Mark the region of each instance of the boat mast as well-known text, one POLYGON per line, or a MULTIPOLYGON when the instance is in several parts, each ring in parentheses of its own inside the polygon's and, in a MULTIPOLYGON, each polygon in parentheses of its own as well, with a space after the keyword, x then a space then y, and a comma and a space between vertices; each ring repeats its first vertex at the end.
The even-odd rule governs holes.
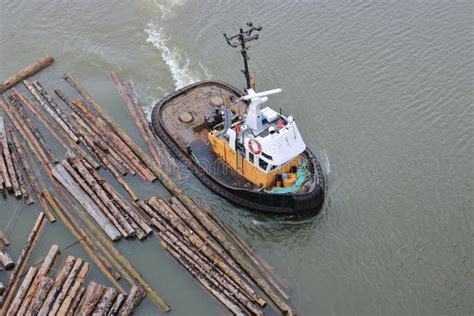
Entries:
POLYGON ((244 70, 242 70, 245 76, 247 85, 247 89, 251 89, 251 85, 250 74, 248 67, 248 62, 249 58, 247 52, 250 47, 245 43, 258 39, 260 35, 256 34, 252 35, 252 33, 262 31, 262 26, 255 27, 252 22, 248 22, 247 25, 250 28, 245 32, 241 26, 240 31, 238 34, 229 37, 226 33, 223 34, 229 46, 236 48, 240 46, 243 59, 244 63, 244 70))

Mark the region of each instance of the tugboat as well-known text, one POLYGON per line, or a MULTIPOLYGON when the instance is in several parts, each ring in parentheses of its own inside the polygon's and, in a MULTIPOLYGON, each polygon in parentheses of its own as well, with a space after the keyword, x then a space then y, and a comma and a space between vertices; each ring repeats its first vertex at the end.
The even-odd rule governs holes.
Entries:
POLYGON ((155 105, 152 114, 152 124, 155 132, 164 142, 170 150, 175 155, 192 171, 195 176, 213 191, 232 202, 253 210, 276 213, 305 214, 317 214, 321 208, 325 194, 325 181, 320 164, 313 153, 308 149, 292 116, 286 116, 264 105, 270 96, 281 92, 281 88, 262 92, 256 92, 255 76, 250 74, 248 64, 248 42, 258 40, 258 34, 262 29, 249 22, 247 31, 240 27, 240 32, 233 36, 224 35, 227 42, 232 48, 240 48, 244 63, 244 73, 247 86, 243 92, 231 85, 224 82, 212 80, 201 81, 185 87, 166 97, 155 105))

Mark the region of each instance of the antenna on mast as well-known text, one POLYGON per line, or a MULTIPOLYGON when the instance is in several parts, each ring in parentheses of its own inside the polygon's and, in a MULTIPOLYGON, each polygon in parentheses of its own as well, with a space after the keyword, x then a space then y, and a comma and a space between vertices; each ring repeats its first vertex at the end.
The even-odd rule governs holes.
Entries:
POLYGON ((247 85, 247 90, 252 88, 249 69, 248 66, 248 62, 249 58, 247 54, 247 50, 251 47, 247 43, 254 40, 256 40, 260 37, 256 33, 262 30, 262 27, 260 26, 255 27, 252 22, 248 22, 247 25, 250 28, 247 30, 245 32, 241 26, 239 33, 235 35, 229 37, 226 33, 223 34, 229 46, 236 48, 240 46, 243 59, 244 63, 244 70, 242 70, 245 76, 247 85))

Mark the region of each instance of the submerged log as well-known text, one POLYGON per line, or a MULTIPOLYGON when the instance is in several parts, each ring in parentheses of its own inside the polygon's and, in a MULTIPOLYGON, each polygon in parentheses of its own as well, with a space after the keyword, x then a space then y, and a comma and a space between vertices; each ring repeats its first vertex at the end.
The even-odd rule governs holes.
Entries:
MULTIPOLYGON (((19 285, 20 277, 24 272, 26 268, 26 263, 29 259, 32 253, 38 242, 42 232, 46 224, 46 220, 45 216, 42 211, 38 216, 36 221, 30 234, 23 248, 17 261, 17 265, 10 275, 8 282, 6 286, 2 308, 0 311, 1 316, 2 315, 6 314, 14 295, 19 285)), ((18 304, 11 314, 9 311, 8 315, 16 315, 16 312, 19 307, 18 304)))
POLYGON ((64 167, 60 164, 53 168, 52 172, 54 177, 65 187, 86 210, 93 219, 100 225, 104 232, 108 235, 110 239, 114 240, 118 240, 120 237, 120 233, 104 214, 102 212, 97 205, 79 186, 64 167))
POLYGON ((46 55, 34 63, 24 68, 19 72, 15 75, 5 80, 4 82, 0 83, 0 94, 2 94, 9 89, 21 81, 31 76, 52 64, 54 62, 54 58, 50 55, 46 55))

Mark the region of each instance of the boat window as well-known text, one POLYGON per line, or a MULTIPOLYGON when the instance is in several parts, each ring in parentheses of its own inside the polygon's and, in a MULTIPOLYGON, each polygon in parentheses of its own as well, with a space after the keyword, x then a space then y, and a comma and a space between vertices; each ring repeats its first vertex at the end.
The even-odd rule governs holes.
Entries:
POLYGON ((261 152, 262 156, 269 160, 273 160, 272 157, 272 156, 265 154, 267 153, 262 152, 262 154, 261 152))
POLYGON ((277 167, 276 165, 271 165, 270 170, 271 171, 275 170, 277 167))
POLYGON ((249 154, 249 161, 252 163, 254 163, 254 154, 250 153, 249 154))
POLYGON ((261 159, 259 159, 259 166, 262 170, 266 171, 268 164, 268 163, 261 159))

